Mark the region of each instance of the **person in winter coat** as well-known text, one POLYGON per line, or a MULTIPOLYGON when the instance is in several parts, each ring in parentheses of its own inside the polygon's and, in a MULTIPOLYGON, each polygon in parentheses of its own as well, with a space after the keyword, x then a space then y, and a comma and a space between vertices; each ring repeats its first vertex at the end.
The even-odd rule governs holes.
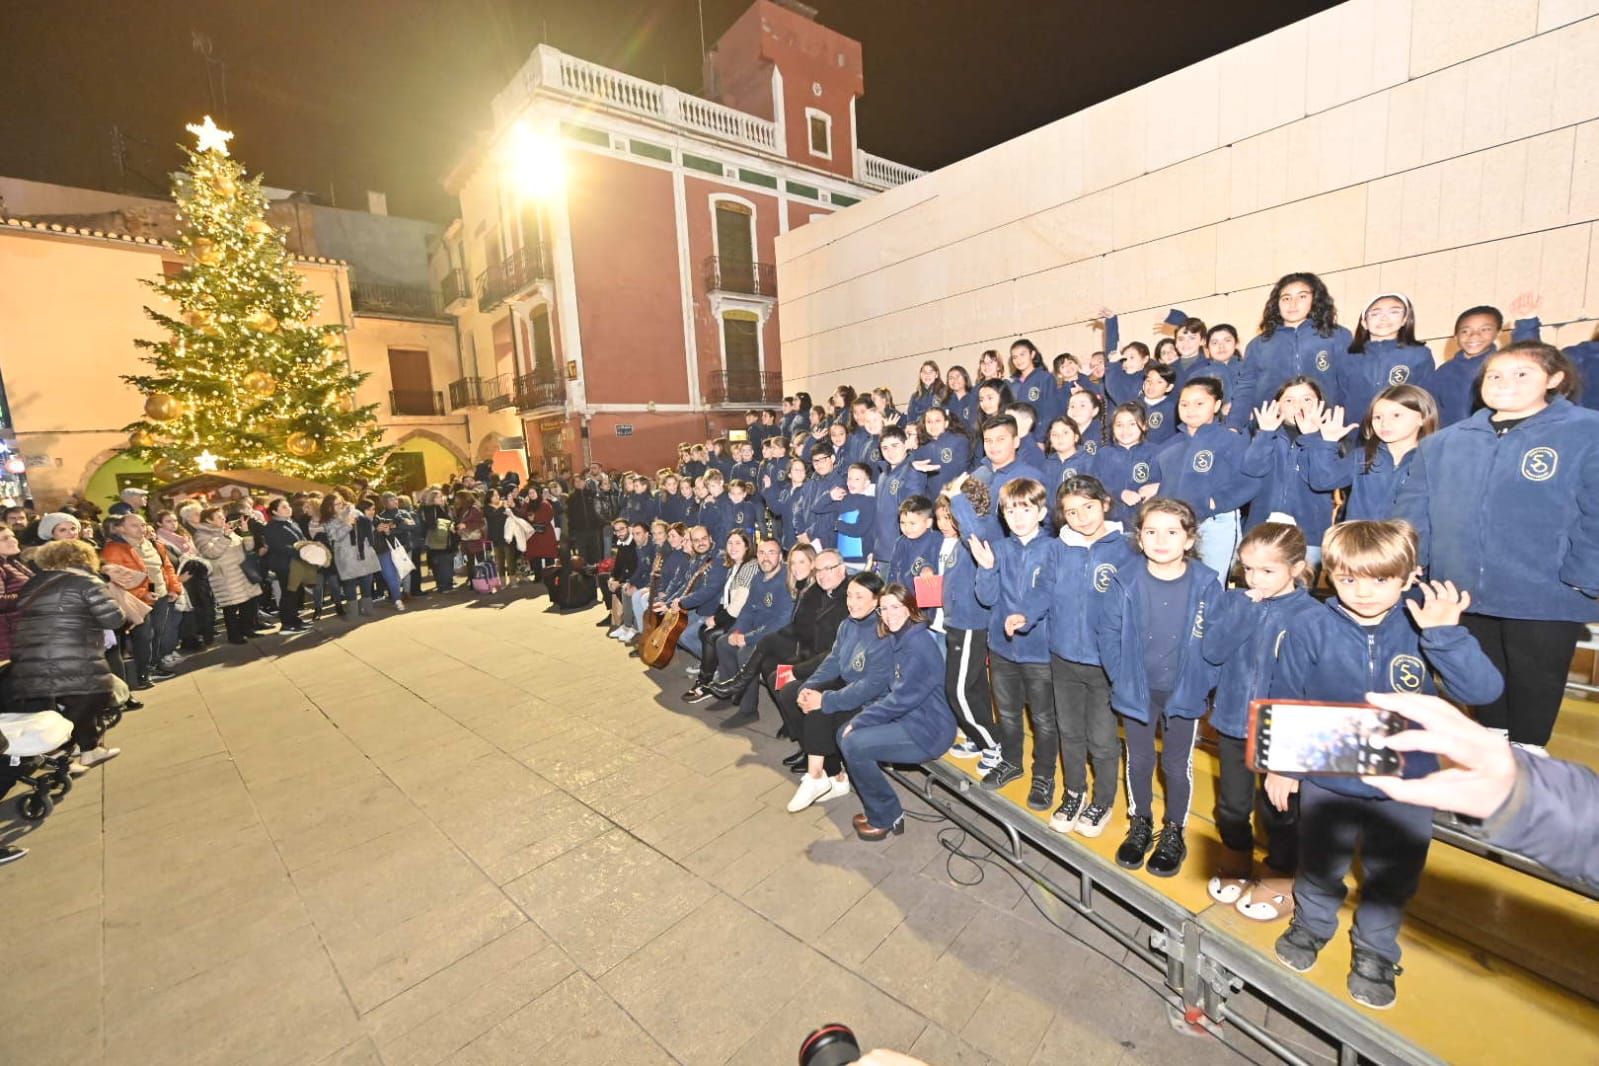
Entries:
POLYGON ((527 543, 524 554, 532 570, 534 581, 540 581, 545 571, 554 566, 559 555, 559 546, 555 527, 556 515, 553 507, 536 485, 531 485, 522 498, 522 503, 517 513, 532 526, 533 532, 527 543))
POLYGON ((881 763, 918 763, 934 759, 950 747, 956 735, 956 722, 944 695, 941 672, 943 659, 935 636, 930 633, 911 594, 903 585, 889 584, 879 596, 880 634, 888 639, 892 652, 889 690, 854 716, 839 733, 839 746, 848 771, 848 778, 861 798, 863 813, 852 819, 857 836, 865 841, 881 841, 891 834, 904 833, 904 811, 896 793, 882 771, 881 763))
POLYGON ((380 572, 381 566, 374 540, 374 532, 371 520, 358 512, 353 504, 340 495, 334 494, 324 498, 321 510, 322 529, 332 551, 334 564, 342 583, 345 600, 357 603, 358 615, 369 615, 375 594, 375 576, 380 572))
POLYGON ((107 520, 108 538, 101 557, 105 566, 122 568, 111 572, 113 581, 152 609, 148 616, 131 629, 130 642, 132 650, 131 670, 127 680, 132 689, 147 689, 156 681, 171 676, 162 673, 159 668, 160 646, 168 635, 168 629, 176 623, 174 602, 183 589, 162 546, 149 537, 148 526, 141 514, 130 511, 115 515, 107 520), (133 585, 128 583, 135 574, 142 579, 133 585))
POLYGON ((279 608, 282 631, 291 632, 304 630, 308 627, 300 620, 299 611, 304 595, 304 588, 290 589, 289 575, 292 564, 298 558, 297 549, 304 540, 302 532, 293 520, 291 503, 286 498, 276 497, 268 503, 269 520, 263 528, 262 539, 267 549, 263 560, 269 572, 277 578, 282 593, 279 608))
MULTIPOLYGON (((1412 382, 1423 385, 1435 366, 1431 350, 1415 338, 1415 313, 1409 298, 1400 293, 1387 293, 1374 298, 1365 308, 1346 355, 1336 368, 1338 402, 1351 411, 1365 410, 1383 388, 1412 382)), ((1257 401, 1265 397, 1257 392, 1257 401)))
POLYGON ((391 527, 396 544, 403 546, 412 563, 412 567, 407 583, 407 598, 414 599, 424 595, 421 586, 421 573, 425 552, 424 538, 409 498, 386 492, 380 495, 380 509, 376 517, 391 527))
POLYGON ((20 714, 57 709, 73 724, 72 740, 79 752, 77 767, 86 768, 115 757, 120 750, 103 746, 98 717, 112 706, 114 681, 105 654, 105 632, 123 627, 126 619, 97 574, 100 562, 93 548, 80 540, 47 543, 34 555, 40 571, 23 586, 18 598, 18 617, 4 689, 9 710, 20 714))
POLYGON ((1324 282, 1314 274, 1299 272, 1282 276, 1272 289, 1264 307, 1259 333, 1248 345, 1229 400, 1229 425, 1244 428, 1253 409, 1276 392, 1286 380, 1299 376, 1312 376, 1318 381, 1329 406, 1343 403, 1338 394, 1338 368, 1348 357, 1351 333, 1337 323, 1336 306, 1324 282))
POLYGON ((22 588, 33 576, 32 572, 20 562, 20 545, 16 532, 8 527, 0 527, 0 659, 10 659, 19 617, 19 595, 22 588))
POLYGON ((435 580, 435 592, 450 592, 455 586, 455 555, 458 544, 452 516, 441 491, 431 487, 421 494, 417 517, 429 566, 435 580))
POLYGON ((231 527, 223 509, 218 506, 201 510, 199 524, 194 530, 196 545, 201 556, 210 563, 209 583, 215 602, 222 608, 228 643, 243 644, 250 631, 249 621, 253 618, 253 603, 260 589, 245 573, 245 551, 242 539, 231 527))
POLYGON ((370 496, 362 499, 357 506, 362 519, 371 530, 372 546, 376 553, 384 588, 387 592, 389 601, 397 612, 405 610, 404 596, 405 584, 399 570, 396 549, 404 552, 403 531, 394 523, 378 516, 379 500, 370 496))
POLYGON ((452 515, 455 533, 459 540, 462 552, 466 555, 468 568, 475 568, 483 562, 490 546, 487 536, 487 519, 474 494, 468 491, 462 490, 455 493, 452 503, 452 515))

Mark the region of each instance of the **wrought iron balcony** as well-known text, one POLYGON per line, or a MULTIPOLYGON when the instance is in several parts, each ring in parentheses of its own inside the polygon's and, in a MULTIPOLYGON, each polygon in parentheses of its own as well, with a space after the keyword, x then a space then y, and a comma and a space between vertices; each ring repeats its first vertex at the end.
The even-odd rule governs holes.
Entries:
POLYGON ((509 375, 501 375, 493 378, 484 379, 484 384, 487 409, 492 412, 503 410, 514 405, 515 399, 512 393, 513 378, 509 375))
POLYGON ((776 283, 775 266, 770 263, 746 262, 711 256, 706 259, 704 264, 705 282, 707 290, 768 297, 776 297, 776 283))
POLYGON ((442 393, 435 391, 411 390, 394 390, 389 393, 391 413, 395 415, 418 416, 442 416, 445 412, 442 393))
POLYGON ((782 382, 780 373, 742 370, 720 370, 712 373, 706 392, 706 403, 711 406, 759 406, 780 404, 782 397, 782 382))
POLYGON ((456 410, 466 407, 476 407, 487 406, 497 390, 497 378, 466 377, 452 382, 448 387, 450 410, 456 410))
POLYGON ((531 287, 539 281, 550 279, 553 273, 548 249, 541 243, 535 243, 524 247, 483 272, 477 279, 477 291, 480 310, 486 312, 531 287))
POLYGON ((536 371, 535 373, 520 375, 515 378, 514 401, 517 408, 524 413, 549 408, 565 408, 565 381, 549 371, 536 371))
POLYGON ((447 271, 441 283, 441 299, 445 309, 451 313, 459 313, 466 310, 472 297, 472 291, 463 270, 458 268, 447 271))
POLYGON ((444 302, 439 292, 426 288, 379 284, 357 283, 352 286, 351 295, 355 313, 390 317, 441 320, 446 318, 443 308, 444 302))

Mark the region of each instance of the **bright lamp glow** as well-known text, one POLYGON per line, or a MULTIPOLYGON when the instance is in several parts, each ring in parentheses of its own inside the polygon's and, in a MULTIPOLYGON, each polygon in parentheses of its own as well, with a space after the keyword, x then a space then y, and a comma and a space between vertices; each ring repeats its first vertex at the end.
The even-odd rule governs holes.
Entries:
POLYGON ((504 164, 511 183, 526 197, 537 200, 549 199, 561 192, 565 179, 564 155, 556 138, 533 130, 524 123, 517 123, 510 131, 504 147, 504 164))

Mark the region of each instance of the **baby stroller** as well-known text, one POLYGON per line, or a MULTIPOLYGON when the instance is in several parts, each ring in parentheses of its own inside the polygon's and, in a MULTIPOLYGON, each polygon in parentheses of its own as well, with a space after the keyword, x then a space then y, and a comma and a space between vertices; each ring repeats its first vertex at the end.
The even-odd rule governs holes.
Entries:
POLYGON ((53 811, 56 801, 71 790, 72 780, 70 773, 72 724, 55 710, 31 713, 0 713, 0 796, 18 783, 30 789, 17 799, 17 811, 22 818, 33 823, 42 822, 53 811))

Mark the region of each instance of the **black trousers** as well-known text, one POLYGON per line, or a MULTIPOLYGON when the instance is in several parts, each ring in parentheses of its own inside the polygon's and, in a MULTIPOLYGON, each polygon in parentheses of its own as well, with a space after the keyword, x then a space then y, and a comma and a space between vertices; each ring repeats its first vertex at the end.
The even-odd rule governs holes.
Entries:
POLYGON ((1576 622, 1509 619, 1471 613, 1462 616, 1462 622, 1504 679, 1504 692, 1498 700, 1473 708, 1478 722, 1486 727, 1508 731, 1511 742, 1545 746, 1552 734, 1563 697, 1566 679, 1577 642, 1587 633, 1586 626, 1576 622))
POLYGON ((945 659, 945 694, 966 739, 986 750, 999 747, 993 712, 993 702, 989 683, 987 630, 969 630, 947 627, 945 635, 947 653, 945 659))
POLYGON ((223 607, 224 622, 228 640, 232 643, 242 643, 245 639, 246 633, 252 628, 255 617, 255 599, 223 607))
POLYGON ((1164 698, 1158 698, 1158 704, 1150 708, 1150 722, 1142 723, 1130 717, 1123 717, 1122 722, 1126 737, 1127 779, 1129 814, 1153 818, 1153 788, 1157 758, 1164 775, 1164 823, 1186 826, 1192 791, 1192 752, 1197 732, 1198 720, 1164 716, 1164 698), (1157 730, 1161 740, 1158 756, 1156 748, 1157 730))
POLYGON ((1058 751, 1058 737, 1052 676, 1049 663, 1017 663, 998 655, 990 655, 994 701, 998 712, 1001 751, 1004 762, 1020 767, 1023 754, 1023 707, 1029 712, 1033 731, 1032 778, 1053 783, 1058 751))
POLYGON ((762 685, 775 694, 772 685, 776 667, 784 663, 793 664, 799 656, 800 649, 793 638, 779 632, 767 635, 758 641, 752 656, 753 666, 758 682, 752 682, 740 697, 739 710, 745 712, 756 712, 762 685))
POLYGON ((1252 814, 1265 833, 1267 844, 1266 864, 1281 873, 1292 873, 1298 866, 1298 826, 1299 792, 1292 793, 1287 811, 1278 811, 1265 796, 1261 777, 1248 768, 1245 757, 1246 743, 1244 739, 1218 735, 1220 772, 1215 815, 1217 827, 1224 846, 1232 850, 1252 852, 1254 839, 1251 827, 1252 814))
POLYGON ((1092 764, 1093 782, 1092 804, 1109 809, 1114 805, 1120 756, 1116 716, 1110 706, 1109 682, 1102 665, 1077 663, 1052 655, 1050 667, 1054 685, 1054 701, 1060 741, 1064 784, 1067 791, 1081 795, 1088 790, 1088 766, 1092 764))
POLYGON ((87 752, 99 747, 102 737, 98 717, 112 707, 112 694, 107 692, 58 695, 52 698, 30 698, 17 701, 18 705, 15 709, 20 713, 34 713, 47 710, 56 710, 73 725, 72 742, 80 751, 87 752))

